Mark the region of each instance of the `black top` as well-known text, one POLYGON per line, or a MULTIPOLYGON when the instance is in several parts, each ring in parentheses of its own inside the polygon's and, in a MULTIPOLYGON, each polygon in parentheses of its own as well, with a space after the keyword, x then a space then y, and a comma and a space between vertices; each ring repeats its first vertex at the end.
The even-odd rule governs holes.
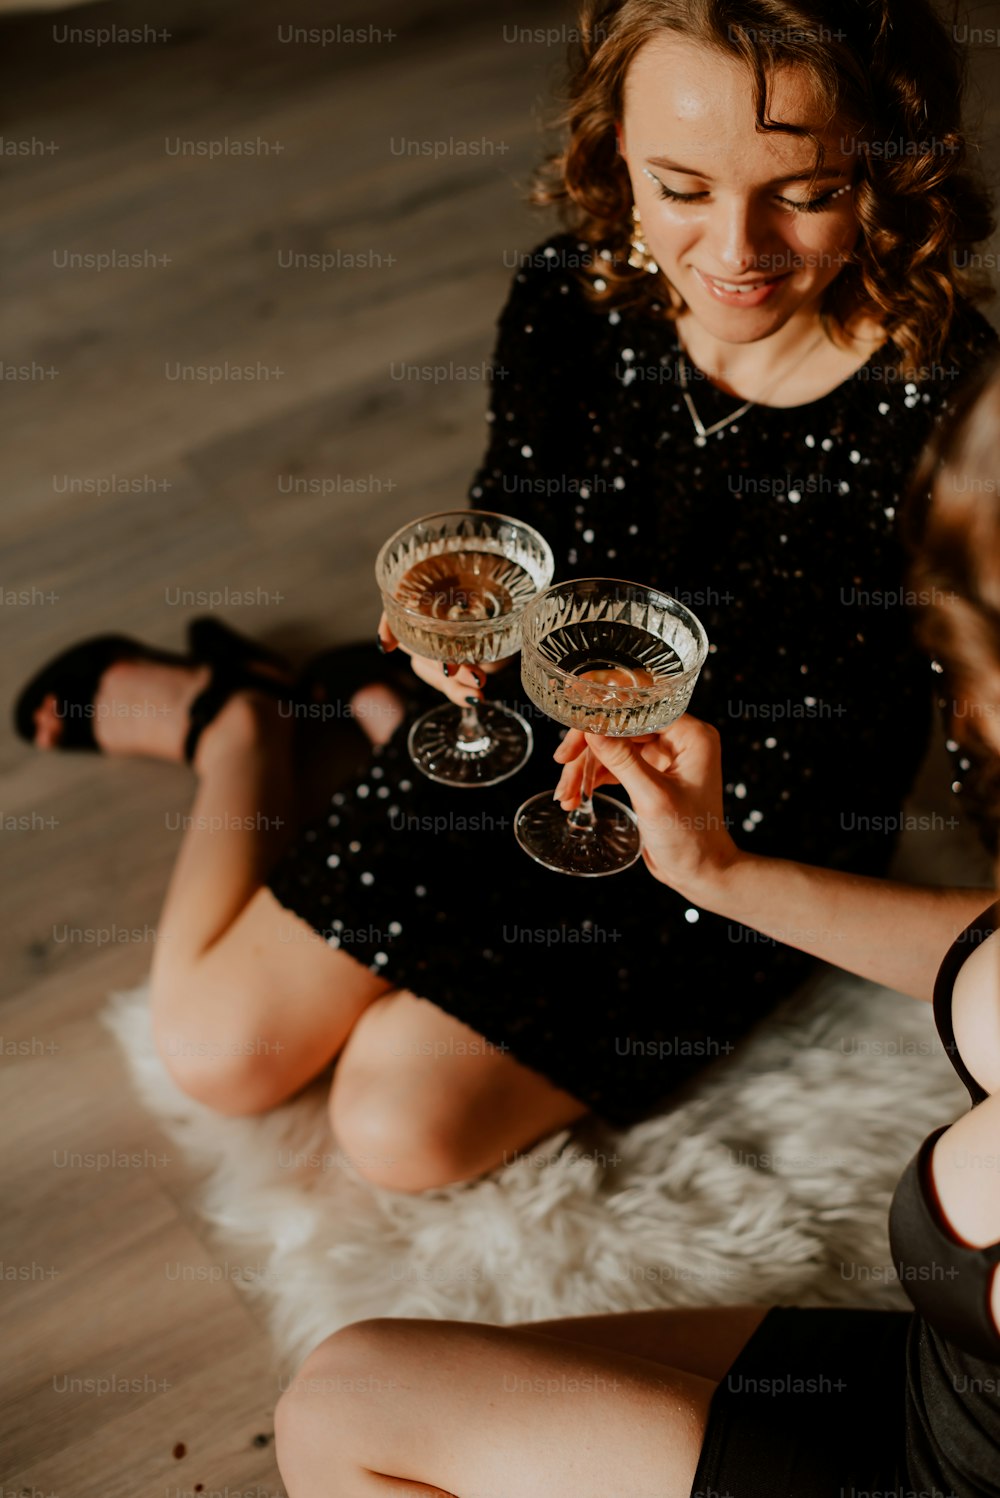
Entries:
MULTIPOLYGON (((703 620, 711 645, 690 710, 723 732, 727 807, 737 834, 762 853, 800 851, 826 864, 879 866, 926 743, 932 679, 925 657, 914 649, 898 511, 915 458, 966 374, 998 346, 996 333, 974 308, 960 305, 944 357, 916 384, 899 379, 890 341, 830 394, 790 409, 757 406, 702 445, 677 385, 680 339, 662 310, 596 311, 569 270, 585 247, 564 234, 534 253, 516 279, 499 324, 490 449, 469 494, 472 504, 525 518, 547 537, 556 556, 556 577, 617 576, 655 585, 686 603, 703 620)), ((743 406, 685 362, 690 394, 706 429, 743 406)))
MULTIPOLYGON (((912 385, 896 378, 888 347, 828 395, 790 410, 757 406, 702 447, 675 384, 679 342, 661 307, 608 312, 588 301, 573 270, 580 253, 572 238, 559 235, 524 260, 499 321, 491 397, 489 449, 468 493, 471 506, 521 516, 544 534, 555 552, 555 578, 610 575, 656 586, 688 603, 706 627, 712 648, 693 697, 692 712, 720 728, 724 747, 724 809, 737 840, 763 853, 871 873, 883 872, 900 828, 900 807, 926 748, 936 677, 912 640, 898 512, 909 475, 936 416, 998 340, 977 311, 960 306, 943 360, 912 385)), ((459 792, 430 783, 408 762, 405 728, 290 850, 269 880, 276 897, 381 976, 428 999, 615 1122, 629 1123, 735 1041, 803 976, 806 958, 691 904, 650 879, 642 864, 614 878, 584 881, 533 864, 513 840, 512 818, 522 799, 555 784, 558 729, 525 700, 515 665, 491 678, 486 692, 526 711, 536 736, 529 766, 494 789, 459 792)), ((706 427, 743 404, 692 374, 692 397, 706 427)))
MULTIPOLYGON (((948 1225, 937 1197, 930 1170, 933 1148, 946 1129, 932 1132, 908 1166, 897 1187, 890 1210, 890 1241, 900 1280, 918 1313, 911 1328, 908 1351, 907 1415, 910 1481, 929 1492, 942 1475, 955 1492, 995 1494, 1000 1490, 1000 1339, 989 1301, 995 1267, 1000 1263, 1000 1243, 979 1250, 961 1242, 948 1225)), ((956 1051, 951 1011, 954 982, 961 967, 978 944, 997 929, 1000 902, 971 924, 952 945, 939 971, 934 998, 935 1019, 944 1046, 976 1107, 987 1097, 956 1051)))

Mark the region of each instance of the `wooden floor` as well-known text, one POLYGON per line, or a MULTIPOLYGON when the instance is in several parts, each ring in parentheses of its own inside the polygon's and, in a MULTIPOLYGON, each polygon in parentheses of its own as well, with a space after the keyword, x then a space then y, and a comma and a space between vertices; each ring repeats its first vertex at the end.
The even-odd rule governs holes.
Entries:
MULTIPOLYGON (((383 0, 376 13, 353 0, 285 6, 281 0, 156 0, 141 7, 106 4, 0 22, 4 138, 33 145, 0 161, 5 280, 0 699, 9 703, 22 676, 59 646, 93 632, 121 629, 176 648, 194 594, 226 594, 219 615, 296 653, 372 630, 378 613, 370 566, 378 542, 413 514, 460 503, 484 440, 482 379, 396 379, 400 364, 483 367, 514 256, 542 233, 516 192, 539 152, 542 109, 562 48, 512 39, 517 28, 568 24, 570 8, 545 0, 496 7, 473 0, 383 0), (170 31, 169 40, 101 47, 57 41, 63 26, 139 26, 170 31), (287 26, 380 27, 383 35, 325 46, 279 40, 287 26), (479 142, 479 154, 407 155, 407 142, 479 142), (253 370, 245 381, 176 377, 227 363, 253 370), (68 257, 111 254, 139 262, 106 271, 68 257), (182 154, 184 142, 223 142, 228 156, 182 154), (323 270, 292 256, 336 257, 323 270), (231 143, 249 141, 259 154, 236 156, 231 143)), ((270 1437, 278 1380, 266 1334, 235 1283, 252 1270, 205 1241, 184 1167, 132 1098, 119 1057, 98 1018, 108 992, 140 981, 148 969, 157 913, 179 836, 169 825, 191 796, 187 772, 148 763, 32 755, 4 725, 0 733, 3 850, 0 1084, 4 1103, 2 1257, 6 1356, 0 1376, 0 1492, 55 1498, 185 1498, 194 1492, 281 1495, 270 1437)), ((992 177, 1000 180, 1000 51, 973 53, 992 177)), ((976 7, 977 25, 999 24, 1000 7, 976 7)))
MULTIPOLYGON (((378 542, 412 515, 461 502, 484 440, 484 382, 395 380, 393 364, 483 365, 515 251, 541 235, 516 192, 539 152, 541 105, 560 50, 503 41, 503 26, 559 24, 558 5, 383 4, 174 3, 102 5, 2 25, 4 136, 59 144, 59 151, 2 159, 7 331, 0 353, 5 366, 34 366, 35 379, 4 379, 0 699, 9 703, 25 670, 86 633, 124 629, 167 647, 180 646, 188 593, 229 591, 219 616, 298 652, 372 631, 378 615, 371 565, 378 542), (134 25, 171 29, 169 43, 98 49, 54 43, 52 25, 134 25), (397 36, 325 47, 277 42, 279 25, 372 25, 397 36), (280 155, 216 159, 168 154, 167 142, 227 140, 280 144, 280 155), (224 364, 266 368, 269 378, 208 384, 168 377, 171 366, 224 364), (405 141, 486 141, 480 155, 405 156, 405 141), (143 263, 114 271, 66 266, 69 253, 125 252, 143 263), (333 269, 300 268, 307 254, 341 256, 333 269)), ((0 1379, 0 1491, 68 1498, 174 1498, 195 1493, 282 1494, 270 1439, 279 1377, 267 1338, 236 1281, 254 1269, 206 1243, 183 1166, 132 1097, 117 1050, 97 1019, 109 991, 143 979, 178 835, 167 824, 191 796, 187 772, 150 763, 33 755, 3 725, 1 741, 4 961, 0 968, 5 1197, 1 1242, 6 1357, 0 1379)))

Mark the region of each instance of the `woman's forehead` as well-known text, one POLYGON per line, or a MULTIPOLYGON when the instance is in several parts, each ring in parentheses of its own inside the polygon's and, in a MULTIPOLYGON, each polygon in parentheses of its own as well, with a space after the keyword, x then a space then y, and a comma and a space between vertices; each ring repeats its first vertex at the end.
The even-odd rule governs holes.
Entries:
MULTIPOLYGON (((701 164, 711 171, 708 161, 713 151, 731 155, 735 149, 808 165, 815 156, 811 140, 781 132, 757 132, 752 76, 744 61, 719 49, 664 31, 644 44, 631 62, 625 79, 624 112, 630 152, 644 157, 675 153, 681 145, 701 152, 706 159, 701 164)), ((827 155, 844 154, 839 147, 848 134, 841 122, 829 119, 829 107, 813 77, 804 67, 779 67, 768 79, 768 118, 812 131, 823 141, 827 155)))

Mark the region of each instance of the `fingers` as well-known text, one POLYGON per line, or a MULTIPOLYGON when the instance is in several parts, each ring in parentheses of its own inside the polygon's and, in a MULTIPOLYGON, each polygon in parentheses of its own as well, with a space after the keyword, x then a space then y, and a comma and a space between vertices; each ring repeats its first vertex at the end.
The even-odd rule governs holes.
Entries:
POLYGON ((684 779, 703 784, 721 764, 721 739, 717 730, 710 725, 685 713, 667 728, 655 734, 636 735, 614 741, 620 743, 627 743, 638 748, 645 763, 661 773, 676 768, 683 771, 684 779))
POLYGON ((483 701, 483 691, 488 675, 508 664, 513 656, 500 661, 473 665, 435 661, 417 656, 401 645, 389 626, 385 612, 380 617, 377 632, 377 643, 384 654, 399 649, 409 655, 415 673, 428 684, 436 688, 457 705, 464 706, 470 697, 483 701))
POLYGON ((383 612, 380 618, 377 630, 377 642, 383 653, 388 653, 397 648, 398 642, 388 624, 385 612, 383 612))
POLYGON ((411 662, 415 674, 422 680, 439 691, 459 707, 467 705, 470 698, 480 702, 484 699, 482 689, 475 673, 480 668, 463 666, 459 667, 452 663, 443 663, 413 655, 411 662))
POLYGON ((653 812, 662 800, 667 784, 665 777, 644 758, 645 746, 639 745, 631 738, 609 738, 587 734, 587 743, 593 754, 627 791, 637 812, 647 809, 653 812))
MULTIPOLYGON (((568 809, 574 809, 584 791, 584 768, 588 767, 592 778, 587 787, 590 792, 603 785, 619 783, 613 773, 587 752, 588 742, 586 735, 581 730, 569 729, 552 756, 565 767, 556 786, 555 798, 568 809)), ((639 735, 630 740, 633 744, 656 747, 657 735, 639 735)))
POLYGON ((683 890, 686 879, 696 881, 707 872, 721 869, 740 854, 728 833, 724 807, 719 734, 700 720, 682 718, 657 735, 643 738, 586 736, 591 754, 626 790, 639 822, 647 868, 661 883, 683 890))
POLYGON ((633 772, 636 760, 640 757, 639 752, 634 749, 631 740, 623 737, 609 738, 596 735, 586 735, 586 746, 600 763, 613 773, 617 774, 622 770, 629 774, 633 772))
POLYGON ((487 670, 485 666, 480 664, 475 666, 465 665, 457 666, 453 663, 446 663, 449 667, 448 676, 465 686, 469 690, 480 691, 485 686, 487 677, 487 670))
MULTIPOLYGON (((587 746, 586 737, 583 731, 575 729, 569 729, 554 752, 553 758, 562 763, 568 763, 584 753, 587 746)), ((650 744, 656 744, 660 736, 653 734, 632 736, 631 742, 641 745, 650 744)))
POLYGON ((581 767, 590 757, 585 754, 589 746, 604 769, 595 784, 622 783, 631 795, 663 790, 662 777, 683 767, 683 780, 700 784, 709 783, 713 772, 717 777, 721 760, 721 739, 714 727, 689 715, 684 715, 660 733, 613 738, 587 734, 575 729, 569 730, 552 756, 565 767, 557 785, 558 799, 577 801, 581 790, 583 777, 581 767))
POLYGON ((586 741, 582 731, 575 729, 569 729, 554 752, 553 757, 557 762, 568 764, 582 754, 586 748, 586 741))
POLYGON ((582 758, 567 764, 563 769, 554 792, 554 799, 559 801, 565 810, 571 809, 578 803, 583 774, 583 763, 582 758))
POLYGON ((600 786, 617 783, 616 777, 607 770, 592 756, 582 756, 563 768, 554 796, 565 810, 572 810, 578 804, 584 789, 585 773, 589 765, 591 777, 588 783, 588 788, 591 793, 600 786))
POLYGON ((649 743, 642 745, 639 750, 642 757, 652 768, 663 775, 675 767, 678 755, 676 749, 672 749, 666 744, 655 739, 649 743))
POLYGON ((721 738, 714 726, 685 713, 666 729, 653 737, 660 748, 669 752, 672 758, 679 759, 682 755, 700 768, 715 759, 721 760, 721 738))
POLYGON ((717 786, 721 795, 722 744, 719 733, 713 726, 688 715, 684 715, 667 729, 645 743, 641 751, 642 759, 653 769, 663 774, 669 774, 690 786, 708 787, 717 786))
POLYGON ((464 699, 470 695, 475 695, 479 701, 483 699, 483 689, 487 679, 485 670, 481 665, 473 666, 448 662, 434 664, 449 685, 461 690, 464 699))

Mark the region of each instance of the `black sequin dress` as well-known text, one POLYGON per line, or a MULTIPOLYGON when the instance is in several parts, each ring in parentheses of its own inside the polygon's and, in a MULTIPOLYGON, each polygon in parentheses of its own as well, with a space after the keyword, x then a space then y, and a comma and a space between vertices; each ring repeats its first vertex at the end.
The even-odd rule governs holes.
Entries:
MULTIPOLYGON (((677 333, 660 310, 596 310, 566 265, 574 240, 559 235, 525 260, 499 321, 487 455, 469 490, 469 505, 522 517, 546 535, 556 558, 555 577, 614 576, 654 585, 686 602, 704 622, 712 645, 690 708, 723 734, 725 807, 737 840, 760 852, 875 874, 884 871, 900 825, 900 806, 926 749, 934 695, 932 669, 913 644, 898 526, 900 498, 925 437, 962 380, 996 345, 996 335, 976 310, 962 307, 945 357, 916 385, 897 378, 887 348, 826 397, 787 410, 760 406, 701 444, 677 388, 677 333)), ((512 817, 523 798, 554 785, 559 770, 550 757, 562 732, 525 701, 515 664, 490 679, 487 694, 529 713, 535 734, 534 756, 518 775, 493 788, 466 792, 436 786, 409 763, 405 724, 356 781, 334 793, 329 813, 303 830, 268 878, 275 898, 375 973, 431 1001, 616 1123, 634 1121, 705 1064, 723 1054, 797 982, 809 965, 803 955, 692 905, 651 879, 643 864, 615 877, 589 881, 549 872, 532 862, 514 842, 512 817)), ((691 393, 706 428, 743 404, 690 370, 691 393)))

